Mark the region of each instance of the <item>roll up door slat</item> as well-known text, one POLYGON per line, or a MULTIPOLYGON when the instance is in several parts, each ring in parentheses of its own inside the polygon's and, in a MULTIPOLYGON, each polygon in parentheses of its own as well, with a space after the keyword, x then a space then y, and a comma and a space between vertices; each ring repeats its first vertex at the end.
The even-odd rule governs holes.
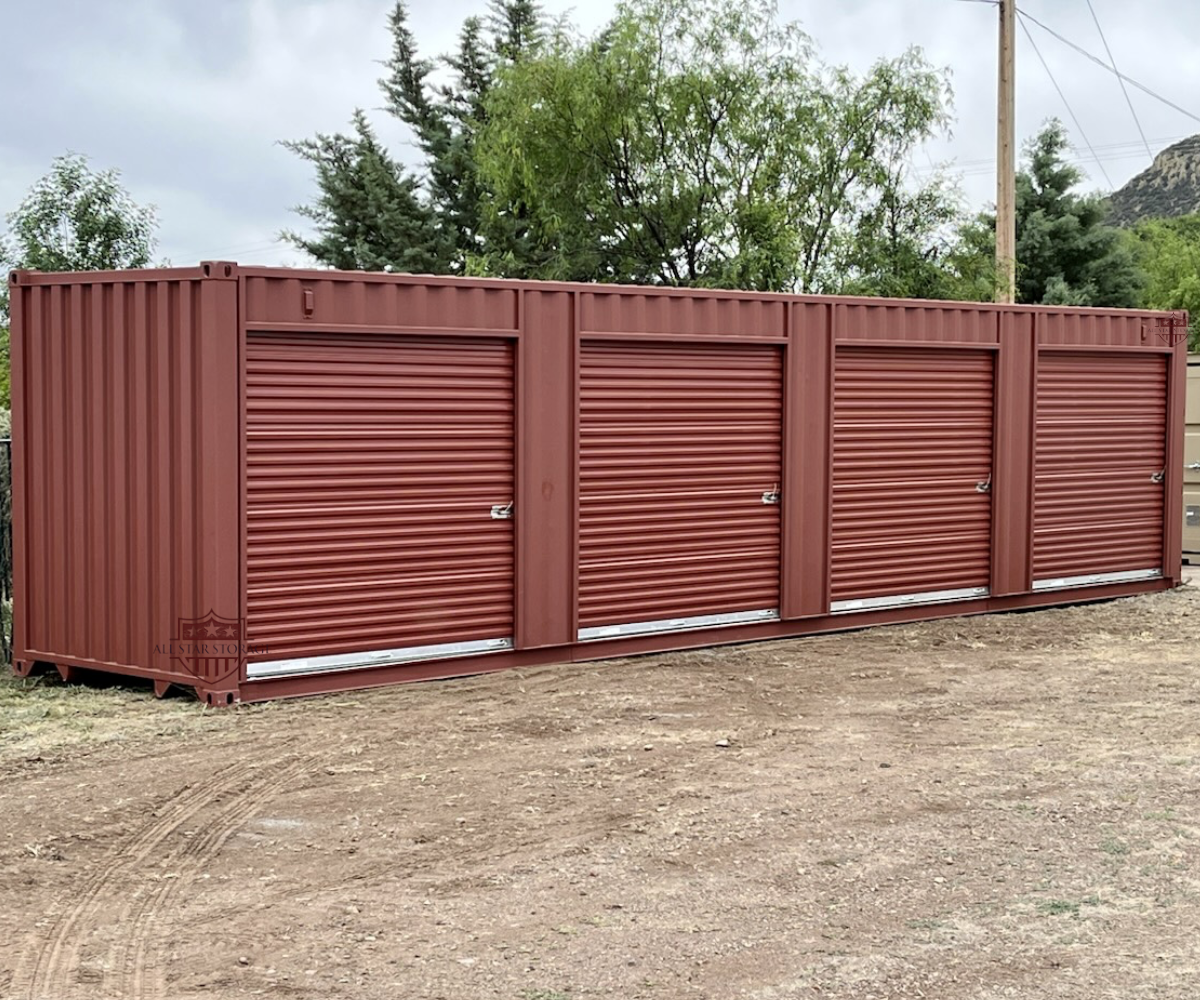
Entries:
POLYGON ((491 508, 513 500, 513 361, 511 345, 501 341, 252 333, 247 354, 247 628, 251 642, 267 651, 251 657, 250 676, 352 666, 510 646, 513 632, 513 521, 491 517, 491 508), (364 660, 353 653, 386 652, 364 660))
POLYGON ((579 617, 581 639, 772 618, 778 615, 780 576, 780 521, 778 504, 763 501, 780 483, 782 415, 781 351, 771 347, 584 344, 581 354, 579 617))
POLYGON ((1163 560, 1164 486, 1154 479, 1164 470, 1166 427, 1166 359, 1160 355, 1102 355, 1043 352, 1038 365, 1033 575, 1035 590, 1161 575, 1163 560))
POLYGON ((928 349, 839 349, 836 358, 831 583, 832 610, 836 612, 985 595, 990 579, 991 501, 988 490, 992 468, 994 367, 991 352, 928 349))

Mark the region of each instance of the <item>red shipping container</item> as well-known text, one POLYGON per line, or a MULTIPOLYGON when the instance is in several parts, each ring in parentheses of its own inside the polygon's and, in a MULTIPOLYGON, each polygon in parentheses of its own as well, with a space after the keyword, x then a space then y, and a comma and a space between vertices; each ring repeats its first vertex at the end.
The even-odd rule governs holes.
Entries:
POLYGON ((258 268, 211 262, 185 269, 12 276, 15 668, 97 669, 191 687, 213 705, 538 664, 814 633, 871 624, 1066 603, 1162 589, 1180 583, 1185 343, 1163 313, 866 299, 258 268))

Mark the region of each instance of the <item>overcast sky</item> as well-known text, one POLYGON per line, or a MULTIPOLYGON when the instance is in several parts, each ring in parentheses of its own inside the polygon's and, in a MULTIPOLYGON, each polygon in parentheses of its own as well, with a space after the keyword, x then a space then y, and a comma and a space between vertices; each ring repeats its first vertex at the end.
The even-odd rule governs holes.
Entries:
MULTIPOLYGON (((290 208, 311 198, 315 186, 307 166, 277 143, 344 127, 354 106, 366 107, 397 155, 412 160, 403 127, 379 111, 378 61, 388 55, 387 0, 121 0, 1 0, 5 57, 0 62, 0 88, 10 108, 0 138, 0 213, 10 211, 55 156, 68 150, 87 154, 95 167, 117 167, 135 200, 156 205, 161 219, 159 254, 179 265, 218 257, 247 263, 304 264, 304 257, 276 241, 280 230, 298 223, 290 208)), ((963 192, 974 207, 994 200, 996 8, 985 3, 952 0, 780 0, 781 17, 798 21, 815 40, 824 61, 863 69, 880 56, 895 56, 910 44, 921 45, 933 63, 951 70, 956 120, 953 137, 917 154, 916 167, 947 161, 962 177, 963 192)), ((1120 69, 1150 89, 1200 116, 1200 5, 1193 0, 1091 0, 1120 69)), ((1033 26, 1034 38, 1102 162, 1112 186, 1119 186, 1150 163, 1116 78, 1033 26)), ((1027 138, 1048 116, 1061 116, 1080 150, 1085 144, 1023 32, 1018 31, 1017 132, 1027 138)), ((451 49, 463 17, 485 10, 487 0, 411 0, 412 24, 426 55, 451 49)), ((1089 51, 1104 56, 1104 47, 1085 0, 1020 0, 1023 9, 1089 51)), ((1200 128, 1199 123, 1133 89, 1132 101, 1153 153, 1200 128)), ((614 5, 608 0, 544 0, 547 13, 573 12, 573 21, 590 31, 607 19, 614 5)), ((1081 153, 1091 187, 1110 189, 1098 165, 1081 153)))

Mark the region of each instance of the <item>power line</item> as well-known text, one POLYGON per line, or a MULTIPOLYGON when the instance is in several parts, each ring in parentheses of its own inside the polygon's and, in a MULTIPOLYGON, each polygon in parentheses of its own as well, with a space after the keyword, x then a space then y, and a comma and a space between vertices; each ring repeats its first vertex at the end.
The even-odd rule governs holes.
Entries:
POLYGON ((1033 37, 1023 19, 1020 25, 1053 84, 1085 144, 1099 168, 1109 188, 1112 189, 1114 186, 1107 172, 1087 137, 1079 121, 1044 57, 1042 55, 1033 37))
MULTIPOLYGON (((1095 144, 1092 148, 1098 152, 1097 158, 1106 162, 1142 155, 1134 148, 1142 146, 1140 140, 1129 140, 1131 141, 1105 144, 1095 144)), ((980 159, 956 161, 958 167, 982 167, 994 165, 994 158, 980 158, 980 159)), ((1189 137, 1189 135, 1176 135, 1155 138, 1155 144, 1169 144, 1189 137)))
POLYGON ((1153 154, 1147 141, 1136 111, 1133 105, 1124 81, 1116 66, 1115 60, 1095 11, 1091 0, 1086 1, 1101 38, 1113 70, 1117 75, 1123 93, 1141 137, 1148 157, 1153 161, 1153 154))
MULTIPOLYGON (((1112 162, 1142 156, 1140 139, 1125 142, 1095 145, 1091 147, 1095 155, 1085 155, 1078 147, 1071 145, 1076 155, 1064 158, 1067 162, 1083 164, 1091 161, 1112 162)), ((963 176, 981 176, 993 171, 995 162, 993 157, 967 160, 953 160, 946 163, 928 166, 913 164, 912 168, 915 173, 925 175, 948 166, 963 176)), ((1184 135, 1156 137, 1154 144, 1166 145, 1188 137, 1184 135)))
POLYGON ((268 241, 261 240, 257 243, 229 246, 218 250, 195 254, 181 255, 181 259, 218 259, 225 256, 261 252, 283 245, 287 242, 281 238, 268 241))
POLYGON ((1200 122, 1200 117, 1157 93, 1135 80, 1122 73, 1108 63, 1084 49, 1026 12, 1018 10, 1019 14, 1098 65, 1150 96, 1195 121, 1200 122))

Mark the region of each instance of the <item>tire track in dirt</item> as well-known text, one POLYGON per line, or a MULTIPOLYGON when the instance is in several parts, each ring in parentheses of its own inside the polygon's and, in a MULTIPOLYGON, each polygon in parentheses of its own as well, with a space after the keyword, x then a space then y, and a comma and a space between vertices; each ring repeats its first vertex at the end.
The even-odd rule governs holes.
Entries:
MULTIPOLYGON (((127 892, 131 879, 137 868, 153 856, 168 838, 204 810, 231 794, 244 796, 256 790, 253 780, 249 789, 237 790, 263 768, 286 763, 292 758, 287 756, 266 762, 250 761, 232 766, 218 776, 196 781, 168 797, 155 811, 155 818, 122 840, 112 852, 109 863, 98 866, 71 897, 70 903, 56 915, 49 926, 22 955, 12 981, 12 995, 30 1000, 66 1000, 77 992, 74 978, 82 945, 102 914, 112 912, 114 899, 127 892)), ((94 988, 88 987, 88 995, 95 995, 94 988)), ((104 920, 104 926, 112 926, 112 920, 104 920)))
POLYGON ((170 903, 181 887, 189 885, 202 873, 202 869, 218 855, 230 837, 277 794, 319 763, 319 755, 311 754, 293 761, 276 761, 285 765, 265 780, 249 785, 228 802, 206 824, 201 834, 194 837, 167 858, 175 869, 171 879, 142 898, 135 894, 128 907, 131 924, 129 932, 115 942, 115 953, 105 965, 118 979, 112 994, 125 1000, 164 1000, 166 993, 163 962, 155 960, 163 941, 170 938, 170 903))
MULTIPOLYGON (((313 880, 297 886, 276 887, 264 886, 263 892, 272 906, 304 897, 316 897, 360 889, 390 878, 402 877, 405 881, 415 885, 422 872, 429 873, 428 881, 418 883, 424 891, 438 891, 453 882, 478 876, 437 876, 436 871, 443 865, 450 864, 455 869, 475 867, 481 872, 492 873, 501 865, 511 862, 528 849, 537 847, 543 841, 537 837, 528 837, 523 840, 511 842, 500 848, 483 845, 468 851, 458 844, 447 848, 450 853, 405 857, 401 860, 384 863, 368 860, 360 869, 331 880, 313 880)), ((589 810, 581 817, 575 815, 558 821, 570 825, 576 836, 602 839, 619 824, 625 824, 634 818, 634 812, 619 812, 598 821, 589 810)), ((190 921, 190 927, 203 927, 233 918, 246 911, 240 906, 225 906, 208 912, 190 921)), ((546 856, 540 852, 535 857, 539 864, 545 863, 546 856)))
POLYGON ((121 871, 143 861, 176 829, 201 810, 213 796, 221 793, 226 785, 234 784, 253 768, 248 764, 233 769, 217 784, 191 785, 172 796, 156 810, 156 818, 130 835, 113 850, 113 863, 98 870, 73 894, 71 904, 54 918, 46 933, 46 940, 23 955, 14 978, 14 994, 36 1000, 60 1000, 67 995, 68 984, 64 980, 65 968, 74 965, 73 958, 79 943, 76 927, 121 871))

